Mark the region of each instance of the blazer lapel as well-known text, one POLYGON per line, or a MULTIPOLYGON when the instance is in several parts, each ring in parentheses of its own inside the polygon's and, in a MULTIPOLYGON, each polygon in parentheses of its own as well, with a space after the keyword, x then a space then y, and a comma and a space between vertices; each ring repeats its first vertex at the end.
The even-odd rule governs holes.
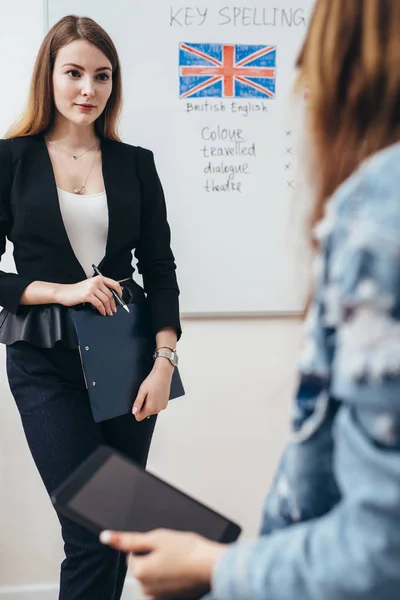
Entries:
POLYGON ((45 208, 46 221, 45 226, 52 230, 47 232, 58 245, 62 245, 65 249, 65 261, 63 265, 63 270, 67 270, 71 275, 79 281, 87 278, 84 270, 74 253, 67 234, 62 217, 59 202, 56 182, 52 165, 44 137, 38 135, 38 143, 34 161, 37 166, 37 173, 41 173, 41 177, 36 178, 37 184, 37 193, 40 197, 40 203, 45 208))
POLYGON ((113 248, 115 243, 115 236, 117 235, 118 223, 118 210, 117 206, 119 197, 116 178, 117 174, 115 170, 117 167, 117 163, 113 156, 108 139, 103 138, 101 142, 102 156, 102 172, 107 199, 109 223, 105 255, 99 265, 99 267, 102 267, 113 248))
POLYGON ((128 154, 123 144, 106 139, 102 139, 102 162, 103 176, 107 197, 109 217, 109 226, 105 257, 100 263, 106 273, 108 265, 112 263, 116 253, 134 238, 135 223, 137 223, 140 213, 138 192, 136 187, 137 183, 133 158, 133 154, 128 154))

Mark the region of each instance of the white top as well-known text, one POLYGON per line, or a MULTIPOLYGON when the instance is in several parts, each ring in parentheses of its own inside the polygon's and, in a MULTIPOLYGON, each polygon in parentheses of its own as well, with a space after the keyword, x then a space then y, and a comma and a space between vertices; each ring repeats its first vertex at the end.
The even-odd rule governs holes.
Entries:
POLYGON ((105 256, 109 219, 106 192, 90 195, 78 195, 57 188, 61 213, 65 228, 72 248, 76 257, 83 268, 88 278, 93 276, 92 264, 98 265, 105 256))

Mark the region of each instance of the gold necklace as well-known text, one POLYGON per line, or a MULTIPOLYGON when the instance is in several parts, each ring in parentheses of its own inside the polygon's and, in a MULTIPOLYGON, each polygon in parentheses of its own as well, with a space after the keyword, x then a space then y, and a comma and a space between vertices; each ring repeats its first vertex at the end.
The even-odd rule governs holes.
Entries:
MULTIPOLYGON (((89 177, 91 173, 95 162, 96 156, 96 152, 94 152, 93 159, 88 173, 83 184, 81 186, 73 188, 73 192, 78 195, 83 195, 86 191, 86 185, 89 177)), ((71 177, 71 173, 68 168, 66 164, 67 163, 64 163, 66 168, 69 173, 71 177)), ((96 143, 97 146, 99 143, 99 139, 96 143)))
MULTIPOLYGON (((96 156, 96 152, 94 152, 94 155, 92 163, 86 178, 83 185, 82 184, 79 188, 77 187, 73 189, 74 193, 78 195, 84 194, 86 191, 86 185, 89 177, 93 168, 96 156)), ((97 146, 99 142, 97 141, 95 145, 97 146)))
POLYGON ((55 146, 56 147, 62 150, 75 160, 77 160, 91 150, 98 144, 99 140, 95 140, 97 141, 89 148, 80 154, 78 155, 74 155, 70 153, 67 149, 49 138, 47 138, 49 142, 55 146))

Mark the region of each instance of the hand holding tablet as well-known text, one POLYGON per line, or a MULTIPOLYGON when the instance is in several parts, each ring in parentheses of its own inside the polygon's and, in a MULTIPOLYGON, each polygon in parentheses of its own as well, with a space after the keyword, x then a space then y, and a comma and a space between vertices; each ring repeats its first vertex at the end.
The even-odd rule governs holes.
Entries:
POLYGON ((240 527, 225 517, 140 467, 116 451, 106 446, 101 446, 52 493, 52 501, 57 511, 98 535, 103 530, 146 532, 156 529, 168 529, 194 532, 216 542, 229 543, 237 539, 241 531, 240 527))

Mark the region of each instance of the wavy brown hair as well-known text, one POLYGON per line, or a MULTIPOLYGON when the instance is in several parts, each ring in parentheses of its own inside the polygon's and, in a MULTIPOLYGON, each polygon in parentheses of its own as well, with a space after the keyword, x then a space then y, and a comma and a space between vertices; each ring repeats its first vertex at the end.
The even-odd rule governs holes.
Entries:
POLYGON ((90 18, 71 15, 60 19, 48 32, 41 45, 35 62, 27 104, 21 116, 6 134, 7 138, 40 134, 46 132, 53 123, 55 111, 53 92, 52 78, 55 60, 58 52, 61 48, 76 40, 84 40, 95 46, 105 55, 112 65, 112 91, 102 115, 95 122, 96 132, 99 136, 114 140, 121 141, 117 129, 121 109, 122 97, 122 87, 120 63, 117 51, 110 37, 103 28, 90 18))
POLYGON ((308 113, 308 128, 315 151, 312 176, 317 188, 317 197, 312 217, 313 225, 321 218, 327 200, 341 183, 350 176, 362 161, 374 153, 400 140, 400 0, 317 0, 305 42, 298 58, 299 78, 299 89, 309 88, 308 113))

